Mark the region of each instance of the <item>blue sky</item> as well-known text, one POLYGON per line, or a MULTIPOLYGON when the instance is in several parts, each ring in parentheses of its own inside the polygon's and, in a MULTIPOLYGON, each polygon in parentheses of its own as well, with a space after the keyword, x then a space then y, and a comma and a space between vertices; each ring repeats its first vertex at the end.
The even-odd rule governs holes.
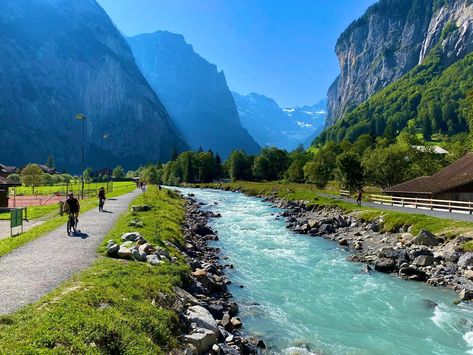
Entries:
POLYGON ((196 52, 225 72, 230 89, 243 94, 255 92, 274 98, 281 106, 312 104, 325 96, 328 88, 339 72, 338 61, 334 52, 334 47, 339 34, 354 20, 363 14, 367 7, 377 1, 373 0, 98 0, 121 31, 126 35, 131 35, 162 30, 183 34, 187 42, 193 45, 196 52))

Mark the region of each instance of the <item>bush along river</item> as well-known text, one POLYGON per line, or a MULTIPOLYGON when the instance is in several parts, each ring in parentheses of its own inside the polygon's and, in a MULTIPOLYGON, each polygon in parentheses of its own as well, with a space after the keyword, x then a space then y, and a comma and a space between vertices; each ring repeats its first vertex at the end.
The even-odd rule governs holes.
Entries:
MULTIPOLYGON (((274 354, 473 354, 473 304, 466 302, 454 302, 460 296, 446 287, 434 287, 422 282, 408 281, 369 269, 367 265, 348 261, 349 253, 346 240, 338 239, 338 243, 327 239, 296 234, 293 230, 299 228, 293 217, 289 216, 286 210, 276 207, 274 203, 235 192, 201 189, 179 188, 184 195, 191 194, 203 211, 222 216, 208 220, 210 227, 218 233, 218 240, 210 241, 210 245, 221 250, 219 263, 232 265, 225 269, 225 275, 232 283, 227 287, 239 309, 238 317, 243 324, 243 332, 263 340, 267 348, 262 352, 274 354)), ((389 248, 383 247, 381 253, 389 254, 389 248)), ((420 272, 409 277, 419 279, 420 272)), ((356 261, 367 261, 356 257, 351 258, 356 261)), ((381 260, 390 259, 385 254, 381 260)), ((327 233, 334 233, 325 227, 327 233)), ((354 243, 361 243, 360 238, 354 243)))

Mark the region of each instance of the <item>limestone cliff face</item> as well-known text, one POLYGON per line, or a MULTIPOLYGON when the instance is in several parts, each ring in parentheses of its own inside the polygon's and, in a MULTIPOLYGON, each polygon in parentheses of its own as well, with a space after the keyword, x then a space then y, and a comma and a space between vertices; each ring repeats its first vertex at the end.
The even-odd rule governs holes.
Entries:
POLYGON ((128 39, 138 64, 143 73, 157 94, 162 100, 164 105, 192 148, 196 150, 201 146, 204 150, 211 149, 225 158, 235 149, 243 149, 247 152, 253 154, 259 151, 260 147, 245 129, 241 125, 236 106, 226 81, 224 73, 218 71, 216 66, 195 53, 192 46, 186 43, 183 36, 165 31, 159 31, 154 33, 137 35, 128 39))
POLYGON ((340 37, 336 45, 336 53, 339 59, 341 73, 329 90, 328 95, 329 116, 326 125, 332 125, 348 111, 365 101, 373 94, 398 79, 424 60, 429 53, 438 45, 443 54, 443 59, 449 64, 463 57, 473 50, 473 0, 381 0, 369 8, 361 18, 351 24, 340 37))
POLYGON ((170 119, 165 109, 139 70, 127 43, 95 0, 2 0, 0 4, 0 143, 0 161, 17 165, 32 161, 44 162, 49 154, 53 154, 59 168, 78 169, 80 162, 81 122, 74 119, 75 113, 83 113, 87 116, 86 165, 96 167, 119 162, 127 166, 133 166, 147 161, 168 160, 174 147, 181 151, 188 147, 170 119))

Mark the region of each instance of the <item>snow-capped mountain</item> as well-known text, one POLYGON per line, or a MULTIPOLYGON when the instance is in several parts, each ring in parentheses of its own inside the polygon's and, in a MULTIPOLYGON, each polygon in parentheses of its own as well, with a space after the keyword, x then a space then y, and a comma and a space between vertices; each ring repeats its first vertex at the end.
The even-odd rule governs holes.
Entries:
POLYGON ((289 150, 295 149, 300 143, 307 147, 312 141, 322 130, 325 124, 326 108, 327 103, 325 99, 314 105, 298 107, 282 108, 271 98, 255 93, 244 95, 232 92, 238 109, 242 126, 247 129, 250 133, 261 146, 274 146, 289 150), (308 143, 309 136, 311 139, 308 143))

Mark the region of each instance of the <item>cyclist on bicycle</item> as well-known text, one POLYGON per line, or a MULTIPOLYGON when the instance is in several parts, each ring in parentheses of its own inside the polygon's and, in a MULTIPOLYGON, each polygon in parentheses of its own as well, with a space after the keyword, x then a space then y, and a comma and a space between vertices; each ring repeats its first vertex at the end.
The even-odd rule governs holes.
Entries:
MULTIPOLYGON (((64 206, 64 211, 69 214, 69 217, 75 219, 75 225, 78 223, 78 218, 80 210, 80 204, 78 200, 74 197, 73 193, 69 193, 68 198, 65 203, 64 206)), ((70 235, 70 230, 68 227, 67 233, 68 231, 68 235, 70 235)), ((73 227, 75 231, 75 226, 73 227)))
POLYGON ((105 211, 103 209, 105 200, 106 200, 105 190, 104 187, 101 187, 98 193, 99 203, 99 211, 101 212, 105 211))

